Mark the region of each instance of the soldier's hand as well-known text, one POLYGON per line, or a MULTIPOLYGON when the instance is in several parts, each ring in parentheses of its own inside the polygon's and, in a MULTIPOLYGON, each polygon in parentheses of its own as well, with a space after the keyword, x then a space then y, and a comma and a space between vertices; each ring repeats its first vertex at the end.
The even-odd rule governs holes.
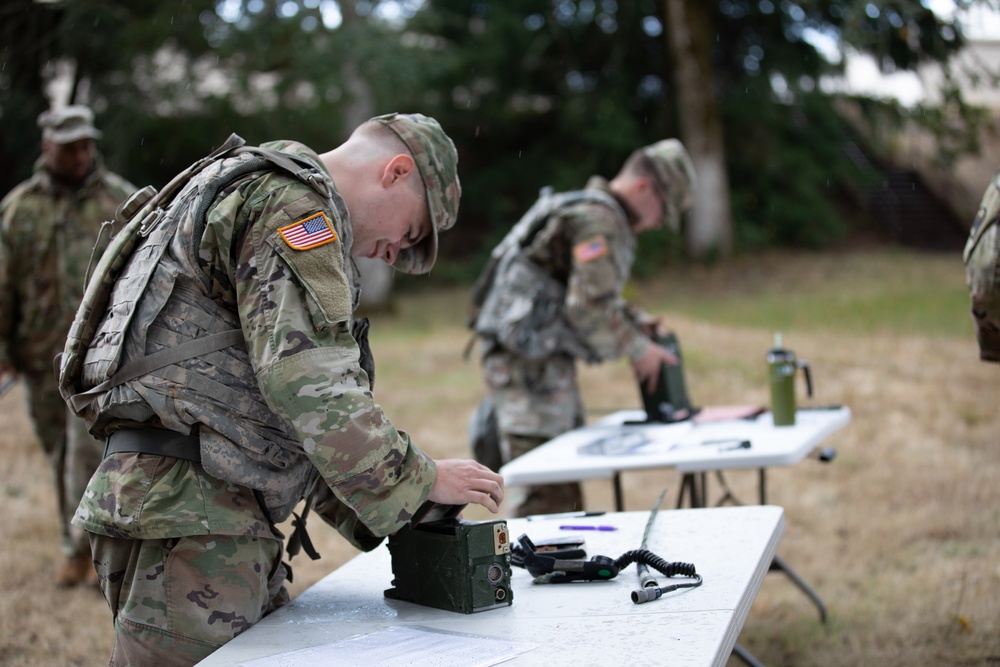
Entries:
POLYGON ((662 346, 651 343, 642 357, 631 363, 637 378, 645 387, 648 393, 656 392, 662 364, 674 365, 678 363, 676 356, 662 346))
POLYGON ((488 468, 472 460, 462 459, 436 460, 437 470, 437 477, 427 498, 438 503, 456 505, 475 503, 484 506, 493 513, 497 513, 504 496, 502 477, 488 468))
POLYGON ((655 316, 643 321, 640 326, 640 330, 649 338, 662 337, 666 335, 668 330, 667 329, 662 316, 655 316))

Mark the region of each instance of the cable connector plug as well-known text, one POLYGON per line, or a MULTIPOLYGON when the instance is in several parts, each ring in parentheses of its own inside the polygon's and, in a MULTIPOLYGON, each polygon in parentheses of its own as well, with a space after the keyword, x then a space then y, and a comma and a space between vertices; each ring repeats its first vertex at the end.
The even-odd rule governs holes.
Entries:
POLYGON ((631 594, 631 598, 634 604, 640 604, 658 599, 664 594, 679 589, 680 585, 669 585, 662 587, 650 587, 633 591, 631 594))

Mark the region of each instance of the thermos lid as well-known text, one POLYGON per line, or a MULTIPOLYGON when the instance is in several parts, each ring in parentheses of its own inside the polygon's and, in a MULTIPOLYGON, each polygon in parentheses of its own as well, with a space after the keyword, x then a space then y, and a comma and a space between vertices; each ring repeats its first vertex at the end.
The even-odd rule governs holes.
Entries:
POLYGON ((773 348, 767 352, 767 363, 777 363, 792 362, 796 360, 796 357, 794 351, 783 349, 773 348))
POLYGON ((767 354, 767 363, 779 363, 795 361, 795 353, 791 350, 784 349, 782 346, 782 338, 780 332, 776 332, 774 336, 774 347, 769 350, 767 354))

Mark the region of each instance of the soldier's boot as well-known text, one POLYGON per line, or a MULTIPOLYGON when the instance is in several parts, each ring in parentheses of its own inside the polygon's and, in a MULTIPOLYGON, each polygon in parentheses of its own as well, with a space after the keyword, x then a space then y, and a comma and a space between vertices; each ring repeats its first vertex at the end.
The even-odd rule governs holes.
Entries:
POLYGON ((97 584, 97 577, 94 568, 92 556, 88 551, 67 557, 55 578, 55 585, 62 588, 75 586, 84 582, 97 584))
POLYGON ((538 514, 556 513, 581 510, 583 506, 582 492, 579 483, 567 483, 533 486, 529 487, 524 501, 518 507, 514 516, 521 517, 538 514))

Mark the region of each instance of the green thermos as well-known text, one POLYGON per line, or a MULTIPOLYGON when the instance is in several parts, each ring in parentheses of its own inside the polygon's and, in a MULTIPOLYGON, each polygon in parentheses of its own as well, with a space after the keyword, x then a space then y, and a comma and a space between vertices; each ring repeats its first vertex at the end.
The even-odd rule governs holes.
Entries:
POLYGON ((787 426, 794 425, 796 420, 795 377, 797 369, 803 369, 807 385, 807 394, 810 398, 813 392, 809 365, 806 361, 797 360, 793 351, 782 348, 781 334, 776 332, 774 346, 767 354, 771 401, 771 408, 774 426, 787 426))

